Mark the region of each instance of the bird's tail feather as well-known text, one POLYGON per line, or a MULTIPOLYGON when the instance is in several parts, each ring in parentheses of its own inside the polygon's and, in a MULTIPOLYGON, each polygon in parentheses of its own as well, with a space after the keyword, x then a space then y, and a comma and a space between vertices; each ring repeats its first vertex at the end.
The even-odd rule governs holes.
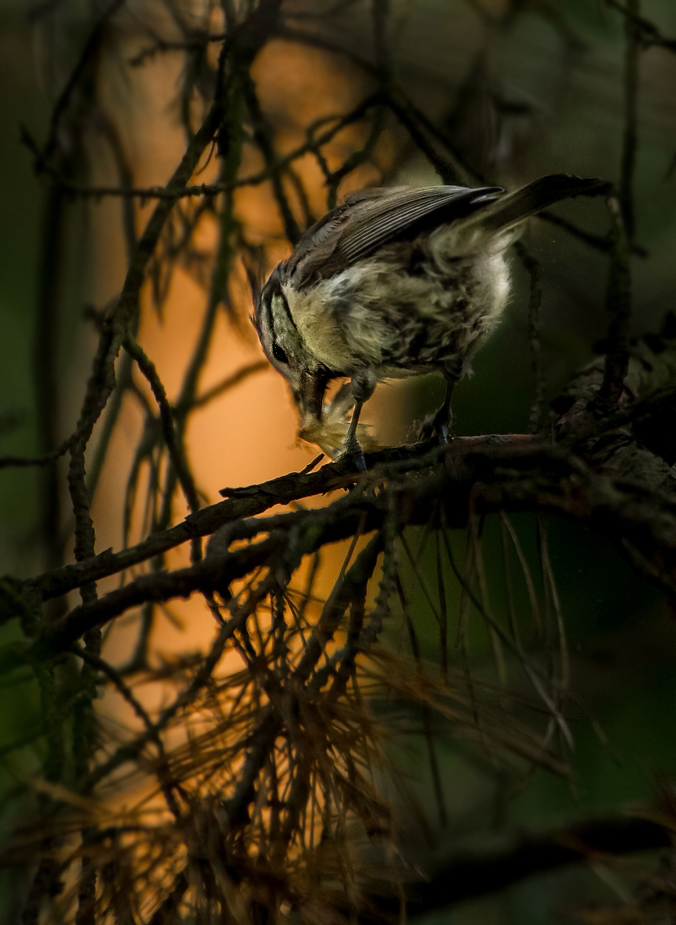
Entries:
POLYGON ((563 174, 558 174, 543 177, 513 192, 503 196, 469 219, 468 224, 475 223, 483 229, 494 232, 508 231, 528 217, 541 211, 562 200, 580 195, 595 196, 609 192, 610 184, 606 181, 596 178, 580 178, 563 174))

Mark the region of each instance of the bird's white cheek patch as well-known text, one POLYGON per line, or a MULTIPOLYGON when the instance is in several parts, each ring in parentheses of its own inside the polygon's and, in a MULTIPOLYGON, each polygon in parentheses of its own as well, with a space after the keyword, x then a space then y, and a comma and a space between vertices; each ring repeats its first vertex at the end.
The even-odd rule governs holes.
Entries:
POLYGON ((271 302, 271 310, 273 326, 273 331, 270 331, 269 340, 269 348, 271 349, 272 345, 275 341, 283 344, 293 343, 296 335, 293 325, 288 315, 284 301, 279 295, 273 295, 271 302))
POLYGON ((338 370, 350 367, 351 354, 331 311, 332 289, 332 281, 323 281, 305 292, 297 292, 288 284, 284 286, 284 291, 293 320, 307 350, 311 353, 322 363, 331 369, 338 370))

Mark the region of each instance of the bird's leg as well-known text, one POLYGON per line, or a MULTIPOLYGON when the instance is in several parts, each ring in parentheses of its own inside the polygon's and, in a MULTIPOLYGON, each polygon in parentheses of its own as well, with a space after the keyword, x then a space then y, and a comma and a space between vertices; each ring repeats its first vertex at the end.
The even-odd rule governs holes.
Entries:
POLYGON ((458 360, 453 360, 444 365, 443 372, 446 382, 446 391, 443 403, 435 413, 424 421, 419 434, 419 439, 423 440, 428 439, 436 434, 443 445, 448 443, 453 418, 451 404, 454 389, 462 374, 462 362, 458 360))
POLYGON ((461 376, 462 370, 462 364, 457 362, 447 364, 443 371, 446 382, 446 394, 442 405, 435 416, 435 424, 442 443, 447 444, 449 440, 453 417, 451 402, 455 387, 461 376))
POLYGON ((360 468, 365 469, 366 467, 362 449, 356 436, 357 427, 361 410, 364 402, 356 401, 348 431, 344 447, 344 451, 346 455, 354 456, 360 468))
POLYGON ((360 415, 363 405, 372 395, 375 389, 376 379, 373 373, 368 369, 352 375, 351 386, 355 404, 344 447, 344 455, 353 457, 358 467, 363 471, 367 468, 363 452, 356 435, 360 415))

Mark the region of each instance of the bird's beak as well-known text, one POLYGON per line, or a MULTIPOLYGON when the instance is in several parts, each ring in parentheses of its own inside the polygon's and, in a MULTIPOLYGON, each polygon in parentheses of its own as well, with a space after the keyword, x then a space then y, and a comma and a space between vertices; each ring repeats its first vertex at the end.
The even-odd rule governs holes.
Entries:
POLYGON ((301 413, 304 425, 321 421, 323 408, 323 400, 328 381, 328 376, 320 371, 309 373, 303 373, 297 388, 293 388, 294 399, 301 413))

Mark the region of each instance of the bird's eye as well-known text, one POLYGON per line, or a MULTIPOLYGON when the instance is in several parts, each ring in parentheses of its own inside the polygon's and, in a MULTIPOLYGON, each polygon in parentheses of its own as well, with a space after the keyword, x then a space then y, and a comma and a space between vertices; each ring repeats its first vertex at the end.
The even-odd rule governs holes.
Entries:
POLYGON ((281 363, 287 365, 288 363, 288 357, 284 350, 276 343, 273 347, 273 355, 276 360, 281 363))

